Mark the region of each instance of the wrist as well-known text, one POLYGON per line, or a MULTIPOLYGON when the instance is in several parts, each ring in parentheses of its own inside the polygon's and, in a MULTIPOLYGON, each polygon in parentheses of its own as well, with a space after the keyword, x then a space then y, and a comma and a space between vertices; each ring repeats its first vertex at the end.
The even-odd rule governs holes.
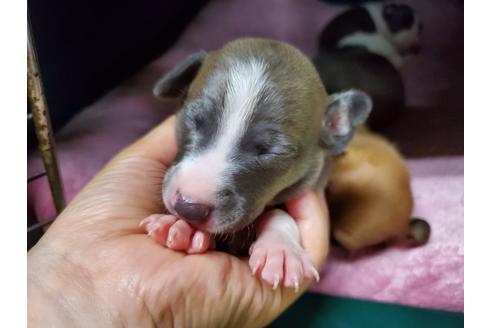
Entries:
POLYGON ((94 285, 89 276, 85 274, 83 268, 78 267, 71 261, 61 254, 51 251, 44 244, 35 247, 28 253, 27 276, 28 306, 28 327, 68 327, 91 326, 90 322, 105 326, 110 326, 110 322, 103 322, 109 317, 102 307, 95 293, 94 285))
POLYGON ((69 327, 76 326, 76 319, 69 309, 63 305, 63 301, 60 300, 60 293, 55 292, 39 284, 28 277, 28 294, 27 311, 28 327, 69 327))

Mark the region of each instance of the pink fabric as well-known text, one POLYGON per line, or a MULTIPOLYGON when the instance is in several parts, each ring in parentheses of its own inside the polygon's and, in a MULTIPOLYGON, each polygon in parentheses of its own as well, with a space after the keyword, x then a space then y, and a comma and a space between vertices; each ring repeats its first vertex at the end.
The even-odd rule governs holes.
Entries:
POLYGON ((320 284, 312 286, 312 290, 319 292, 424 307, 459 311, 463 311, 464 252, 463 245, 463 202, 464 198, 463 185, 463 157, 410 160, 409 165, 412 177, 412 186, 415 197, 415 206, 414 215, 428 220, 432 227, 432 234, 428 244, 422 247, 411 249, 392 247, 353 259, 330 256, 321 271, 322 278, 320 284))
MULTIPOLYGON (((258 0, 242 1, 218 0, 210 3, 199 15, 183 35, 174 48, 129 80, 116 88, 71 121, 57 136, 58 157, 67 200, 71 199, 114 154, 170 114, 175 107, 170 103, 164 104, 152 99, 151 88, 158 76, 169 69, 180 59, 198 49, 211 49, 219 47, 229 40, 244 36, 262 36, 286 41, 298 47, 310 56, 315 53, 317 36, 322 27, 342 9, 316 1, 282 0, 258 0)), ((395 248, 372 254, 353 260, 331 257, 323 268, 321 281, 313 290, 325 293, 459 311, 463 311, 463 158, 431 158, 409 161, 416 202, 415 215, 421 215, 431 222, 433 232, 429 244, 424 247, 409 250, 395 248)), ((447 74, 445 62, 436 59, 446 57, 454 46, 452 33, 443 33, 443 25, 435 21, 448 22, 462 18, 462 12, 448 1, 440 0, 430 2, 406 1, 425 11, 424 18, 426 40, 423 55, 404 68, 404 78, 407 84, 410 104, 435 105, 435 100, 442 98, 443 92, 456 84, 456 76, 447 74)), ((46 180, 41 178, 28 186, 28 201, 40 218, 51 218, 55 214, 46 180)), ((28 174, 42 171, 42 166, 38 153, 29 157, 28 174)))

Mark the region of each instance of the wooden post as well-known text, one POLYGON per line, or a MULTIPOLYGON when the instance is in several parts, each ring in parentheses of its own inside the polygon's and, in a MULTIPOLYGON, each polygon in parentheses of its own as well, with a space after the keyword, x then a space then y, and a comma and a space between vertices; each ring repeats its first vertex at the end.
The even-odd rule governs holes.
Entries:
POLYGON ((46 172, 52 196, 57 213, 61 212, 65 205, 63 189, 59 173, 55 149, 55 144, 50 119, 41 79, 37 57, 29 19, 28 20, 28 37, 27 76, 28 96, 31 106, 34 126, 38 142, 38 146, 41 153, 43 162, 46 172))

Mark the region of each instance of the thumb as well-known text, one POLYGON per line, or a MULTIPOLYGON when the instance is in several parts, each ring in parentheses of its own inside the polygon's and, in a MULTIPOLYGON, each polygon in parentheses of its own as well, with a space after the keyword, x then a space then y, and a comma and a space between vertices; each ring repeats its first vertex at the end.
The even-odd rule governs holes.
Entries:
POLYGON ((176 116, 172 115, 163 122, 132 144, 123 150, 118 156, 140 156, 159 161, 167 167, 170 165, 176 156, 177 152, 177 147, 175 133, 175 126, 176 116))
POLYGON ((296 221, 298 225, 303 247, 309 255, 315 266, 319 268, 326 258, 329 250, 329 222, 327 206, 323 193, 318 195, 309 189, 297 197, 286 203, 287 210, 296 221))

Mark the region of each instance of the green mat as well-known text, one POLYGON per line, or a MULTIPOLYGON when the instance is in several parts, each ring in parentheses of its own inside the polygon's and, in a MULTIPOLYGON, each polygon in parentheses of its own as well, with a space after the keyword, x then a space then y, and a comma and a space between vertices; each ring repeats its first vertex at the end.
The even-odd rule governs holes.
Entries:
POLYGON ((373 327, 382 328, 388 327, 395 328, 430 328, 464 327, 464 313, 432 310, 398 305, 357 300, 311 293, 306 293, 281 316, 268 327, 272 328, 285 327, 319 327, 342 328, 369 328, 373 327))

